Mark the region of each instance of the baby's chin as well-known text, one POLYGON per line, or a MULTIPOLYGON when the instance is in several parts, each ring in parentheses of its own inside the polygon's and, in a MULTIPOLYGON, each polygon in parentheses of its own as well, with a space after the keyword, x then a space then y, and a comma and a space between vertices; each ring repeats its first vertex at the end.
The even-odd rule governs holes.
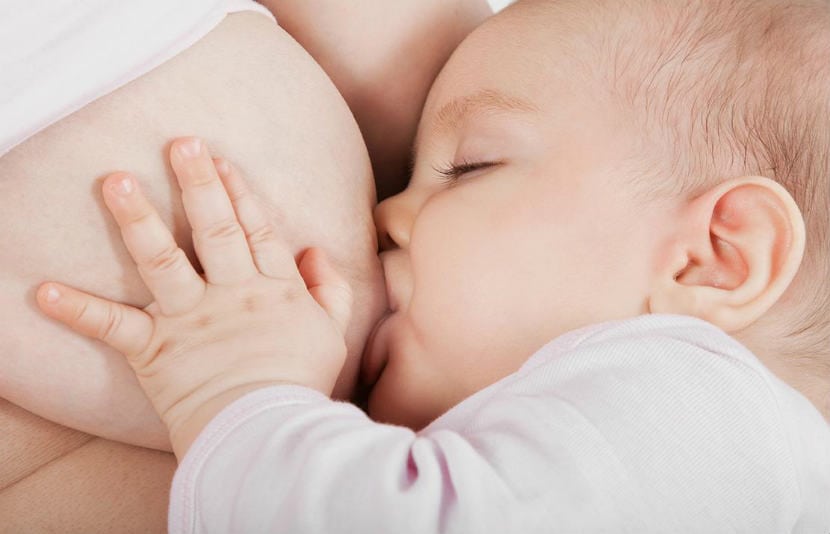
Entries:
POLYGON ((407 383, 394 380, 394 376, 391 372, 388 376, 382 375, 369 393, 365 408, 366 412, 372 420, 382 423, 406 427, 416 432, 422 430, 449 410, 456 404, 439 391, 433 392, 419 390, 407 390, 407 383))
POLYGON ((441 411, 432 414, 424 402, 407 402, 408 399, 400 395, 400 389, 395 387, 391 381, 385 381, 382 374, 380 379, 369 393, 365 409, 370 418, 376 422, 406 427, 414 431, 420 431, 440 415, 441 411))

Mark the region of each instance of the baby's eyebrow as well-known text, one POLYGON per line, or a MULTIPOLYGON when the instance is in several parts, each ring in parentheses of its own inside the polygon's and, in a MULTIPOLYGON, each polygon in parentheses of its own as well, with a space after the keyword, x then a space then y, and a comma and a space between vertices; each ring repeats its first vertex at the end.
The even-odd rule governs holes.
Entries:
MULTIPOLYGON (((441 107, 437 114, 432 127, 436 133, 444 132, 455 128, 466 118, 472 115, 489 112, 533 113, 539 111, 536 106, 525 100, 494 90, 481 90, 474 93, 454 99, 441 107)), ((412 160, 417 153, 420 139, 423 135, 420 128, 412 149, 412 160)))
POLYGON ((475 93, 455 99, 444 105, 437 113, 434 127, 440 131, 455 128, 466 117, 484 112, 493 111, 528 113, 537 112, 538 108, 525 100, 493 90, 482 90, 475 93))

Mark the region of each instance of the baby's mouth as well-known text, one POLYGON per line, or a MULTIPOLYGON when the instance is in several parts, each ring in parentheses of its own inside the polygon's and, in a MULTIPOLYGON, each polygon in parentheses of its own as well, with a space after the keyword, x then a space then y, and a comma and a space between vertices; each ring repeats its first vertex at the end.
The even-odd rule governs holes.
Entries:
POLYGON ((397 313, 401 303, 398 290, 402 286, 392 284, 392 275, 402 273, 402 263, 405 259, 400 250, 383 252, 379 255, 383 271, 388 308, 384 314, 375 324, 367 340, 361 360, 361 383, 368 388, 372 388, 380 378, 389 359, 390 345, 390 323, 389 319, 397 313))

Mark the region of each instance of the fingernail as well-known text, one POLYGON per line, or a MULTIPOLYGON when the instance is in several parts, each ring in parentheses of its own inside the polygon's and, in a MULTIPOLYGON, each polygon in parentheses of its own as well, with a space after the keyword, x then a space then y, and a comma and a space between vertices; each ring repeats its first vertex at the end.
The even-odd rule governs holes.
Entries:
POLYGON ((117 194, 123 196, 129 195, 135 190, 135 186, 132 179, 129 175, 125 175, 112 184, 111 189, 117 194))
POLYGON ((178 145, 178 149, 181 155, 187 158, 194 158, 200 155, 201 149, 202 144, 200 140, 196 138, 192 138, 187 141, 183 142, 178 145))
POLYGON ((49 286, 45 296, 45 300, 50 303, 56 303, 60 298, 60 292, 53 286, 49 286))

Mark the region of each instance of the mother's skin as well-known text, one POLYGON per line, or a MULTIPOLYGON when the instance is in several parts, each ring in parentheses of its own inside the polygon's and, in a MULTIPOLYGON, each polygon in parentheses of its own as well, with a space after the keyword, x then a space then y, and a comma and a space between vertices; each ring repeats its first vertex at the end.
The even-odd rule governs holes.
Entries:
POLYGON ((2 324, 14 326, 2 333, 3 360, 0 396, 49 419, 103 436, 155 448, 167 448, 166 432, 150 408, 121 356, 42 318, 31 299, 33 288, 43 280, 68 278, 67 283, 141 307, 152 301, 118 240, 117 230, 101 203, 100 186, 102 175, 122 168, 133 172, 174 229, 179 243, 192 255, 188 228, 178 202, 175 181, 167 165, 169 139, 192 132, 207 140, 214 153, 229 154, 261 195, 280 229, 296 250, 315 244, 325 247, 348 276, 355 293, 355 315, 346 336, 351 357, 337 393, 343 394, 352 386, 362 344, 381 305, 380 274, 371 215, 374 195, 370 163, 356 123, 330 80, 304 50, 265 17, 253 12, 231 15, 199 43, 133 83, 93 103, 21 145, 0 160, 0 208, 11 227, 0 236, 0 250, 5 251, 0 310, 2 324))
MULTIPOLYGON (((371 216, 374 194, 370 162, 357 125, 331 81, 299 45, 260 14, 245 12, 229 16, 205 38, 164 65, 43 131, 0 159, 0 209, 5 224, 0 239, 3 256, 0 274, 0 365, 0 397, 69 426, 152 447, 166 448, 167 437, 120 356, 40 317, 32 301, 33 289, 42 280, 61 279, 93 292, 140 306, 151 302, 117 237, 100 198, 100 179, 108 172, 126 168, 135 174, 176 231, 178 242, 189 248, 189 234, 173 189, 166 153, 169 139, 194 132, 208 141, 215 152, 229 155, 269 204, 278 226, 295 249, 317 244, 327 249, 352 283, 356 306, 347 336, 350 359, 338 388, 341 395, 352 387, 364 339, 385 304, 371 216)), ((162 511, 166 507, 167 487, 175 465, 172 455, 116 443, 59 427, 4 402, 0 448, 0 529, 11 532, 61 526, 60 530, 95 531, 164 530, 164 514, 149 512, 148 505, 162 511), (59 456, 62 461, 31 473, 59 456), (47 503, 51 514, 41 514, 47 503)))
MULTIPOLYGON (((231 15, 200 42, 157 69, 56 124, 0 158, 0 209, 5 224, 0 236, 0 318, 5 322, 0 338, 0 395, 65 423, 145 445, 166 447, 166 437, 119 357, 47 321, 34 310, 33 288, 45 279, 59 279, 105 296, 140 305, 150 302, 99 200, 100 178, 117 168, 134 171, 153 201, 175 227, 182 246, 190 240, 165 159, 170 138, 193 133, 207 140, 215 152, 228 155, 272 206, 274 218, 296 248, 317 244, 327 248, 353 283, 356 308, 347 338, 351 359, 338 391, 344 395, 351 386, 364 337, 384 305, 370 213, 374 200, 370 168, 360 133, 339 94, 309 55, 271 21, 254 12, 231 15)), ((175 463, 171 454, 99 438, 55 424, 0 398, 0 532, 164 532, 168 490, 175 463)), ((444 8, 457 14, 443 45, 430 47, 431 60, 415 62, 425 72, 421 95, 411 82, 405 85, 413 109, 395 120, 414 120, 430 82, 448 53, 486 14, 481 0, 412 0, 412 9, 444 8)), ((349 81, 350 69, 332 74, 364 126, 374 111, 356 107, 361 76, 349 81)), ((339 58, 311 35, 300 36, 303 11, 299 11, 292 31, 325 67, 336 65, 339 58)), ((435 24, 420 27, 435 38, 435 24)), ((338 44, 336 31, 321 33, 338 44)), ((394 76, 397 68, 376 70, 394 76)))

